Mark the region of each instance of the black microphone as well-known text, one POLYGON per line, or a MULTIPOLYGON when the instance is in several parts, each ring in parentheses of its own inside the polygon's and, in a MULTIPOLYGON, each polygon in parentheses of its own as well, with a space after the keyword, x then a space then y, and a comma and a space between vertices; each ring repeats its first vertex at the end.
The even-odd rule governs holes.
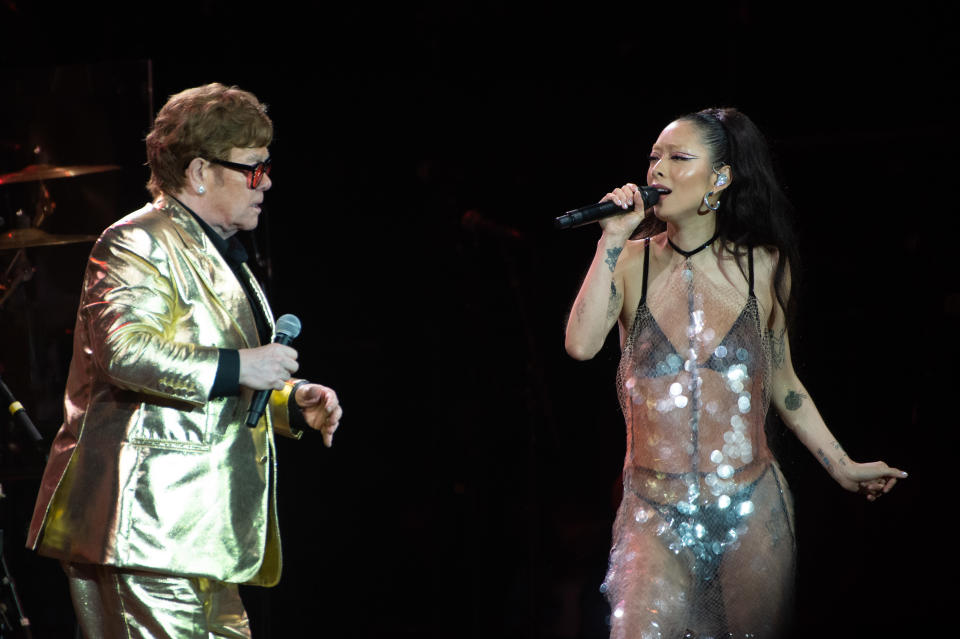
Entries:
POLYGON ((13 395, 11 391, 0 377, 0 400, 7 408, 14 423, 19 424, 21 428, 25 431, 39 451, 46 457, 46 452, 42 449, 43 438, 32 422, 23 406, 13 395))
MULTIPOLYGON (((629 212, 612 201, 605 201, 569 211, 555 219, 554 226, 558 229, 564 229, 576 227, 597 221, 604 218, 629 212)), ((639 190, 645 210, 658 203, 661 193, 667 194, 670 190, 655 187, 641 186, 639 190)))
MULTIPOLYGON (((277 319, 273 343, 288 345, 301 333, 301 322, 295 315, 286 314, 277 319)), ((256 426, 265 412, 266 404, 272 391, 271 389, 256 391, 250 404, 245 423, 252 428, 256 426)))

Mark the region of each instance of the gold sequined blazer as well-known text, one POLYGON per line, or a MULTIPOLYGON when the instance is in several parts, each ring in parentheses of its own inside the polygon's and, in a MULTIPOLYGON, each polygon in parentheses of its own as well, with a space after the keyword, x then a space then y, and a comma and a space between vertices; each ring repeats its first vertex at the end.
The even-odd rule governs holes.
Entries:
MULTIPOLYGON (((28 546, 51 558, 210 578, 227 582, 273 585, 280 579, 281 557, 276 515, 274 431, 291 435, 286 407, 291 386, 272 394, 268 411, 256 429, 242 423, 252 391, 233 397, 208 399, 218 366, 219 348, 240 349, 260 345, 250 300, 231 269, 191 214, 170 199, 161 199, 109 226, 93 247, 86 270, 65 397, 65 421, 53 442, 28 536, 28 546)), ((244 265, 257 299, 273 329, 273 316, 259 285, 244 265)))

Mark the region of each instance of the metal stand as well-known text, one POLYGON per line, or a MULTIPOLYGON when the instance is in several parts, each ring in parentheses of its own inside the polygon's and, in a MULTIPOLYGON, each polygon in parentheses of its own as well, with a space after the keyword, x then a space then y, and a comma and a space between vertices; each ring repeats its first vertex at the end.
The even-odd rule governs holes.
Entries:
MULTIPOLYGON (((0 529, 0 582, 4 587, 3 592, 0 596, 0 639, 13 639, 17 637, 32 639, 32 633, 29 619, 24 612, 17 592, 14 579, 8 568, 5 556, 3 552, 3 529, 0 529), (12 612, 8 605, 8 601, 13 604, 12 612), (11 618, 15 615, 16 624, 12 623, 11 618)), ((0 485, 0 499, 3 499, 2 488, 0 485)))
MULTIPOLYGON (((30 622, 23 609, 13 576, 9 569, 3 549, 4 534, 2 526, 5 520, 2 507, 0 510, 0 584, 3 588, 0 592, 0 639, 32 639, 30 622)), ((45 455, 42 446, 43 439, 27 415, 25 409, 13 396, 10 390, 0 377, 0 397, 4 406, 8 409, 10 416, 9 422, 19 424, 37 449, 45 455)), ((7 450, 7 439, 4 425, 0 423, 0 461, 7 450)), ((0 504, 6 497, 0 483, 0 504)))

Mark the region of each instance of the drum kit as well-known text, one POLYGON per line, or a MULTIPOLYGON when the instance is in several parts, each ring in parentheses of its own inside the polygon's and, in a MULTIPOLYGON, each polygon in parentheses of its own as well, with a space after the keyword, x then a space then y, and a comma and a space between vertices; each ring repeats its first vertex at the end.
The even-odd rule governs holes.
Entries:
MULTIPOLYGON (((6 229, 0 231, 0 262, 7 262, 0 273, 0 320, 3 315, 5 305, 20 285, 34 277, 35 270, 28 258, 28 251, 35 248, 60 246, 94 241, 97 236, 57 234, 48 232, 41 227, 57 207, 46 186, 46 181, 120 170, 117 165, 61 166, 34 164, 19 171, 0 175, 0 193, 6 185, 21 183, 35 183, 39 188, 39 196, 32 216, 25 215, 23 209, 17 210, 13 218, 16 228, 12 228, 8 219, 6 229)), ((4 501, 3 482, 33 478, 35 472, 18 469, 19 464, 9 463, 8 454, 17 450, 6 428, 16 425, 38 450, 41 459, 47 457, 42 437, 30 420, 23 406, 0 376, 0 404, 10 412, 9 419, 0 416, 0 502, 4 501)), ((0 516, 0 582, 4 587, 0 591, 0 639, 7 637, 30 637, 30 624, 19 599, 14 581, 3 552, 3 522, 0 516)))
MULTIPOLYGON (((16 287, 32 275, 32 269, 26 262, 25 250, 29 248, 61 245, 93 241, 97 236, 51 234, 40 228, 43 223, 54 211, 55 205, 44 182, 49 180, 74 177, 89 174, 118 170, 121 168, 115 165, 100 165, 58 166, 43 164, 37 164, 28 166, 17 172, 0 175, 0 186, 17 183, 32 182, 38 183, 40 195, 33 221, 26 227, 7 230, 0 235, 0 253, 12 251, 17 251, 0 279, 0 310, 16 287)), ((17 211, 17 218, 24 216, 22 209, 17 211)))
POLYGON ((95 236, 77 235, 73 236, 51 235, 38 228, 55 207, 46 188, 43 184, 45 180, 74 177, 87 174, 118 170, 120 166, 112 165, 86 166, 58 166, 42 164, 29 165, 21 171, 0 175, 0 187, 8 184, 28 182, 39 182, 41 191, 41 200, 38 206, 38 214, 32 227, 9 231, 0 236, 0 251, 11 250, 19 250, 32 247, 58 245, 95 240, 95 236))
MULTIPOLYGON (((0 233, 0 259, 12 255, 0 276, 0 314, 4 305, 18 287, 33 276, 35 270, 27 258, 27 249, 90 242, 97 238, 93 235, 70 235, 49 233, 41 227, 57 207, 45 185, 45 181, 118 170, 122 167, 114 165, 68 166, 57 166, 46 164, 33 164, 19 171, 0 175, 0 190, 9 184, 32 182, 39 186, 39 197, 32 217, 24 215, 23 209, 17 210, 14 219, 20 228, 10 228, 0 233)), ((0 462, 3 462, 5 436, 0 422, 0 462)), ((0 377, 0 389, 4 390, 3 396, 10 395, 0 377)), ((14 415, 12 403, 9 412, 14 415)))

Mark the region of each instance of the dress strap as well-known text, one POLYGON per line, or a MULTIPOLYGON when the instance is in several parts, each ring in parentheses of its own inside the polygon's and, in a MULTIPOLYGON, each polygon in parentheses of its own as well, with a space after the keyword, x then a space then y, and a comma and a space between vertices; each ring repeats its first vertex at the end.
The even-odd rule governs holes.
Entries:
MULTIPOLYGON (((648 237, 645 242, 644 258, 642 282, 642 292, 640 301, 640 305, 644 305, 647 292, 647 286, 649 266, 650 238, 648 237)), ((751 289, 752 291, 752 284, 751 289)))
POLYGON ((751 297, 754 296, 754 267, 752 247, 748 247, 748 258, 749 280, 749 294, 751 297))

